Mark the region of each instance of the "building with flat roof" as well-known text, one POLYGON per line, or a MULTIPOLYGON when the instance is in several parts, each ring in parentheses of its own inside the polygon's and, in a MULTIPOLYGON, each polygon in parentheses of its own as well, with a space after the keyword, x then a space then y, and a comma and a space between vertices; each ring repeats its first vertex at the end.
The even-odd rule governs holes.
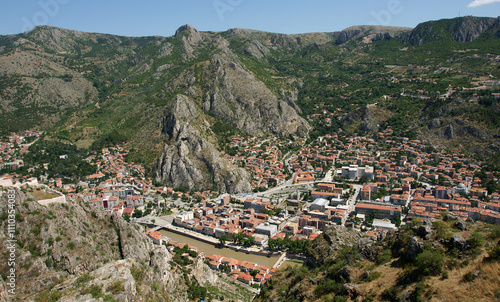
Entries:
POLYGON ((360 167, 357 165, 351 165, 347 166, 343 166, 340 175, 351 180, 358 178, 364 177, 370 180, 374 179, 374 168, 370 166, 360 167))
POLYGON ((262 223, 255 228, 255 233, 266 235, 270 237, 274 236, 277 232, 277 226, 273 224, 266 223, 262 223))
POLYGON ((326 199, 321 198, 317 198, 310 206, 311 210, 317 210, 321 212, 322 212, 326 211, 326 207, 328 206, 330 202, 326 199))
POLYGON ((186 220, 189 220, 194 218, 194 212, 190 211, 185 211, 176 215, 174 219, 174 223, 177 225, 178 225, 182 226, 182 222, 186 220))
POLYGON ((393 230, 397 229, 396 225, 388 221, 383 220, 375 219, 372 224, 373 227, 377 229, 388 230, 393 230))
POLYGON ((365 214, 368 218, 372 212, 375 212, 375 218, 382 219, 386 218, 390 219, 396 215, 398 215, 401 217, 402 212, 400 206, 395 206, 383 204, 375 203, 358 203, 355 208, 356 214, 365 214))

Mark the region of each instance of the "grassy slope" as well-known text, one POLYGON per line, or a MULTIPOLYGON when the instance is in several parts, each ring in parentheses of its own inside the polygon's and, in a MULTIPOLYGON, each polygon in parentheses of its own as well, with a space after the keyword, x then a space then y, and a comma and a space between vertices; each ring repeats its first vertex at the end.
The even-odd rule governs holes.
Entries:
MULTIPOLYGON (((367 258, 362 256, 355 250, 345 249, 325 257, 326 262, 318 267, 285 268, 265 286, 257 301, 341 301, 345 300, 362 301, 395 301, 404 296, 418 297, 424 301, 493 301, 500 298, 500 259, 492 260, 489 256, 497 245, 500 238, 500 227, 478 223, 474 225, 468 224, 469 230, 465 232, 454 229, 453 221, 440 224, 438 229, 434 227, 432 239, 424 243, 430 251, 444 255, 443 261, 436 274, 427 275, 419 271, 418 260, 414 262, 405 259, 407 243, 413 232, 405 228, 396 236, 388 236, 384 242, 377 243, 372 249, 372 257, 367 258), (461 235, 466 237, 473 233, 479 233, 484 239, 477 248, 470 248, 460 253, 455 249, 448 248, 446 241, 453 235, 461 235), (350 295, 341 289, 344 283, 357 284, 358 299, 350 295), (466 281, 465 275, 478 271, 477 279, 466 281), (341 272, 344 267, 350 271, 350 279, 345 279, 341 272), (392 255, 384 254, 384 250, 392 250, 392 255), (371 277, 364 276, 367 271, 371 277)), ((322 251, 310 251, 316 254, 322 251)))

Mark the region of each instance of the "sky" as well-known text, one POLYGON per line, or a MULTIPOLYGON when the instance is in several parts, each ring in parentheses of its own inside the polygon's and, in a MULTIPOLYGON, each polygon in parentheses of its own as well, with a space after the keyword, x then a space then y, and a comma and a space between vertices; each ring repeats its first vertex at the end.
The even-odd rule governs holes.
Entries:
POLYGON ((35 26, 43 24, 81 31, 105 33, 128 36, 170 36, 175 34, 176 29, 185 24, 190 24, 200 31, 224 31, 231 28, 243 28, 290 34, 310 32, 328 32, 339 31, 353 25, 377 25, 414 27, 422 22, 468 15, 494 17, 500 16, 500 0, 335 0, 158 0, 1 0, 0 5, 0 34, 17 34, 31 29, 35 26))

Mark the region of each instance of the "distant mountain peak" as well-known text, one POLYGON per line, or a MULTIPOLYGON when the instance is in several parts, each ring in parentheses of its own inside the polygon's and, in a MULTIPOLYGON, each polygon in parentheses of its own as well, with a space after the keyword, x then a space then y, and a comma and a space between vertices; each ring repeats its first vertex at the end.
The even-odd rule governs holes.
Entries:
POLYGON ((450 39, 457 42, 471 42, 489 30, 493 29, 495 27, 495 23, 498 23, 497 18, 468 16, 449 19, 443 19, 435 21, 430 21, 419 24, 409 35, 403 38, 402 42, 408 42, 413 45, 422 45, 429 42, 449 40, 450 39))
POLYGON ((398 33, 406 31, 410 31, 414 28, 406 27, 388 26, 366 25, 354 25, 356 26, 351 26, 341 31, 346 31, 359 30, 364 32, 369 31, 373 33, 398 33))
POLYGON ((190 24, 186 24, 180 27, 176 30, 175 37, 179 36, 182 32, 187 32, 189 35, 194 34, 199 35, 199 34, 198 30, 191 25, 190 24))
POLYGON ((413 28, 402 27, 380 26, 362 25, 360 26, 352 26, 345 29, 340 32, 336 42, 336 44, 342 44, 354 38, 363 38, 363 41, 366 43, 372 42, 384 39, 388 40, 393 38, 399 35, 404 34, 410 32, 413 28))

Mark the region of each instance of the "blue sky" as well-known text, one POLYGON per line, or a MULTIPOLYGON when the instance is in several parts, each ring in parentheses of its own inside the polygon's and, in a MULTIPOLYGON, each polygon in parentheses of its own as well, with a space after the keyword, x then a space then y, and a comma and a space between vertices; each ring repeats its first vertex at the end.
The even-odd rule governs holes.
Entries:
POLYGON ((188 0, 122 0, 118 1, 110 0, 2 0, 0 7, 0 34, 14 34, 30 29, 35 25, 46 24, 59 27, 90 32, 97 32, 131 36, 148 36, 152 35, 171 36, 180 25, 190 24, 201 31, 222 31, 236 27, 284 33, 325 32, 338 31, 353 25, 381 25, 414 27, 421 22, 467 15, 497 17, 500 13, 500 0, 344 0, 188 0))

